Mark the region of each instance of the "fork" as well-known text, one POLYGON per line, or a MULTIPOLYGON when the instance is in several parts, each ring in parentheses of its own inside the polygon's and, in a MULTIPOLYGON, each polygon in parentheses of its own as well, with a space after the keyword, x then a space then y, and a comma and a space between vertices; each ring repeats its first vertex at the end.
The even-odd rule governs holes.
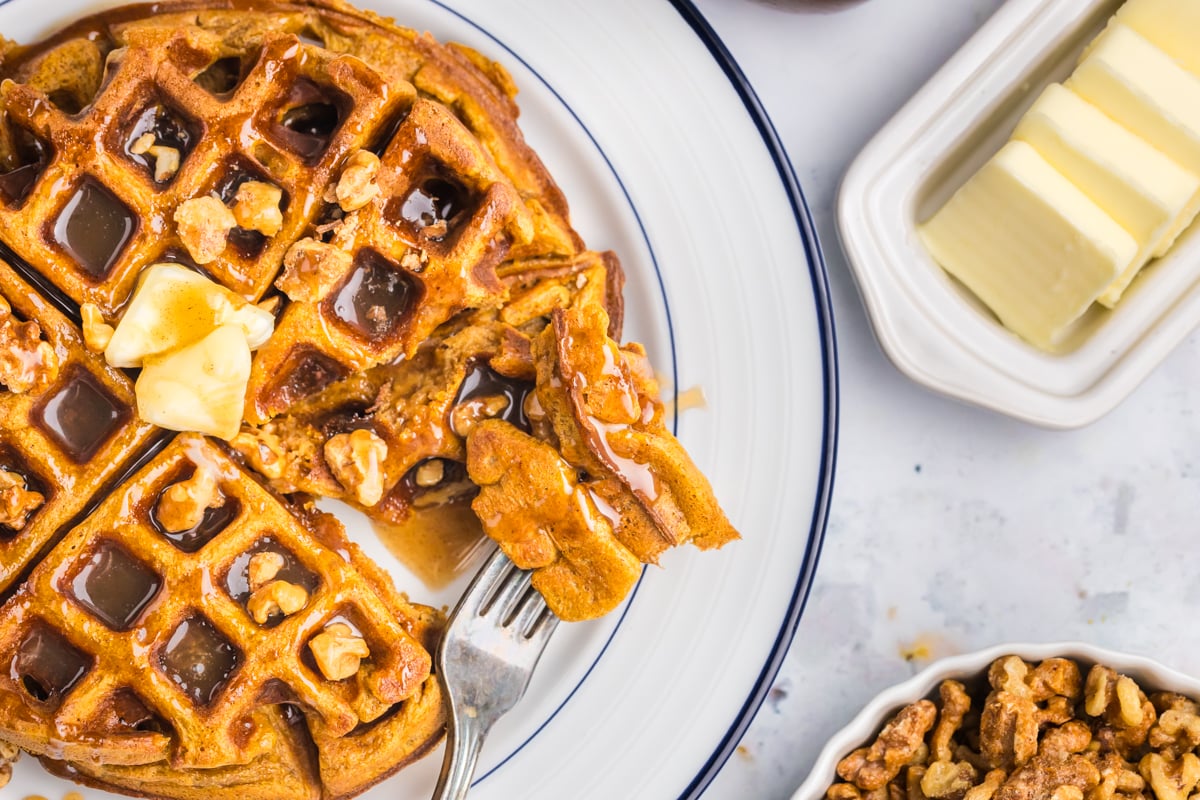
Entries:
POLYGON ((531 574, 518 568, 498 549, 479 571, 451 615, 436 656, 437 673, 450 707, 445 756, 433 800, 460 800, 467 795, 484 740, 495 722, 523 697, 536 666, 559 621, 530 583, 531 574))

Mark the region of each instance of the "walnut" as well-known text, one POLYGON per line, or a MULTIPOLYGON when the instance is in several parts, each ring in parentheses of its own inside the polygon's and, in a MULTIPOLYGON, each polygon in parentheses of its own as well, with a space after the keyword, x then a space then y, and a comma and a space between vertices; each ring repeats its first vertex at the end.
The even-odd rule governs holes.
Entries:
POLYGON ((167 146, 156 145, 149 148, 147 153, 155 159, 155 169, 154 180, 160 184, 170 180, 178 171, 181 165, 182 157, 178 149, 167 146))
POLYGON ((284 221, 282 211, 280 207, 283 195, 282 189, 274 185, 258 181, 247 181, 238 188, 233 209, 237 225, 246 230, 256 231, 268 237, 275 236, 281 230, 284 221))
POLYGON ((402 257, 400 263, 401 267, 416 274, 423 272, 427 265, 428 261, 428 253, 423 249, 408 249, 402 257))
POLYGON ((284 270, 275 285, 293 301, 318 303, 332 287, 342 278, 352 265, 352 255, 337 247, 312 238, 306 238, 298 241, 289 249, 284 258, 284 270))
POLYGON ((1013 686, 1025 694, 1016 694, 1007 690, 992 691, 985 702, 980 724, 980 748, 983 756, 992 768, 1009 769, 1019 767, 1029 761, 1037 753, 1038 721, 1038 707, 1030 697, 1031 693, 1022 681, 1013 686))
POLYGON ((945 762, 953 760, 953 751, 951 747, 951 740, 963 722, 963 718, 970 709, 971 703, 963 685, 959 681, 947 680, 942 682, 939 691, 942 705, 937 724, 933 733, 930 746, 934 761, 945 762))
POLYGON ((1139 794, 1145 787, 1145 781, 1132 765, 1115 752, 1100 753, 1089 749, 1084 755, 1098 768, 1101 779, 1100 783, 1090 795, 1090 800, 1110 800, 1118 795, 1139 794))
POLYGON ((1169 760, 1156 753, 1149 753, 1143 757, 1139 764, 1139 770, 1142 777, 1150 786, 1158 800, 1186 800, 1195 791, 1200 780, 1200 758, 1192 753, 1185 753, 1178 759, 1169 760))
POLYGON ((266 429, 251 429, 247 428, 238 433, 230 442, 231 446, 246 459, 252 468, 270 480, 277 480, 282 477, 288 460, 287 452, 278 436, 266 429))
POLYGON ((996 769, 988 772, 982 782, 965 793, 963 800, 991 800, 995 793, 1007 778, 1007 773, 1003 770, 996 769))
POLYGON ((839 783, 833 785, 827 790, 826 795, 827 800, 862 800, 862 794, 860 790, 852 784, 846 783, 839 783))
POLYGON ((30 515, 44 504, 45 500, 43 495, 35 491, 28 491, 24 477, 0 466, 0 526, 4 526, 13 531, 21 531, 28 522, 30 515))
POLYGON ((1149 746, 1161 751, 1166 757, 1175 758, 1200 746, 1200 707, 1194 702, 1180 695, 1167 693, 1158 693, 1151 698, 1154 705, 1160 712, 1157 721, 1150 731, 1148 737, 1149 746))
POLYGON ((253 592, 247 602, 247 609, 253 619, 260 625, 266 624, 273 615, 280 614, 286 617, 301 610, 307 605, 309 598, 307 590, 300 586, 281 580, 272 580, 253 592))
POLYGON ((106 349, 115 331, 113 326, 106 324, 98 306, 93 303, 83 303, 80 308, 82 320, 82 330, 86 347, 92 352, 101 353, 106 349))
POLYGON ((1092 742, 1092 734, 1088 724, 1079 720, 1071 720, 1056 728, 1050 728, 1044 733, 1039 746, 1039 752, 1046 753, 1075 754, 1084 752, 1092 742))
POLYGON ((385 493, 383 464, 388 452, 387 443, 371 430, 359 429, 352 432, 335 435, 325 444, 324 453, 331 472, 343 487, 361 504, 368 507, 376 505, 385 493))
POLYGON ((310 641, 309 646, 318 667, 327 680, 339 681, 353 676, 359 671, 362 659, 370 657, 370 651, 364 639, 355 633, 351 627, 344 623, 332 623, 310 641))
POLYGON ((435 486, 443 481, 445 474, 444 462, 440 459, 429 459, 417 467, 414 477, 414 481, 416 485, 423 488, 427 488, 435 486))
POLYGON ((180 239, 194 261, 199 265, 205 265, 213 262, 223 253, 227 245, 229 232, 237 226, 237 221, 232 211, 215 196, 205 196, 187 200, 178 207, 174 215, 180 239))
POLYGON ((285 564, 285 559, 282 554, 274 551, 262 551, 253 555, 249 561, 247 574, 248 586, 253 593, 274 579, 283 568, 285 564))
POLYGON ((365 150, 359 150, 347 160, 334 194, 339 205, 343 211, 350 213, 363 208, 382 192, 375 181, 381 166, 380 159, 375 154, 365 150))
POLYGON ((1153 705, 1131 678, 1120 676, 1114 671, 1101 665, 1095 665, 1089 673, 1085 688, 1084 710, 1088 715, 1101 718, 1104 724, 1097 732, 1098 739, 1127 758, 1132 757, 1147 740, 1151 729, 1156 721, 1157 715, 1153 705))
POLYGON ((926 797, 935 798, 962 798, 975 784, 979 774, 971 764, 964 762, 955 762, 938 760, 928 765, 920 784, 921 790, 926 797))
POLYGON ((465 438, 479 421, 496 417, 508 407, 510 400, 503 395, 489 395, 476 397, 458 404, 451 412, 451 429, 457 435, 465 438))
POLYGON ((34 321, 22 322, 15 317, 7 301, 0 297, 0 383, 14 394, 21 394, 47 385, 57 377, 60 361, 54 348, 44 339, 40 326, 34 321))
POLYGON ((146 155, 156 143, 156 136, 152 133, 144 133, 129 147, 129 152, 134 155, 146 155))
POLYGON ((198 467, 190 478, 172 485, 165 490, 157 506, 156 515, 159 523, 167 532, 177 533, 193 529, 201 523, 207 510, 222 506, 225 500, 215 476, 206 469, 198 467))
POLYGON ((874 743, 869 747, 857 750, 841 760, 837 767, 838 775, 862 789, 869 790, 881 788, 896 777, 901 769, 924 743, 924 736, 933 727, 937 712, 933 702, 922 700, 903 708, 882 730, 874 743))
POLYGON ((993 800, 1064 800, 1064 795, 1055 794, 1061 787, 1068 786, 1078 790, 1081 795, 1074 800, 1081 800, 1082 795, 1090 791, 1100 783, 1100 774, 1096 767, 1084 757, 1077 755, 1062 755, 1055 753, 1036 755, 1011 775, 993 796, 993 800))
POLYGON ((1028 697, 1039 704, 1057 696, 1064 697, 1073 701, 1079 699, 1082 681, 1078 666, 1071 660, 1059 658, 1047 659, 1035 666, 1028 664, 1018 657, 1010 656, 998 660, 991 665, 988 675, 990 683, 994 689, 1007 691, 1017 696, 1028 697))

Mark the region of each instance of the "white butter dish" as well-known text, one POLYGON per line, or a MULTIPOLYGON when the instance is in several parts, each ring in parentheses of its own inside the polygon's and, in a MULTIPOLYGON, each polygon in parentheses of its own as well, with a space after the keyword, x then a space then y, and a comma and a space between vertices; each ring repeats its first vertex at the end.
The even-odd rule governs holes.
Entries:
POLYGON ((1020 118, 1049 84, 1069 77, 1080 54, 1122 4, 1120 0, 1010 0, 869 143, 845 175, 839 199, 838 220, 841 239, 879 342, 893 362, 913 380, 942 393, 1046 427, 1073 428, 1095 421, 1124 399, 1200 321, 1200 223, 1183 233, 1169 253, 1142 270, 1113 311, 1095 304, 1069 332, 1055 353, 1041 351, 1005 329, 983 304, 935 263, 916 230, 1010 138, 1020 118))

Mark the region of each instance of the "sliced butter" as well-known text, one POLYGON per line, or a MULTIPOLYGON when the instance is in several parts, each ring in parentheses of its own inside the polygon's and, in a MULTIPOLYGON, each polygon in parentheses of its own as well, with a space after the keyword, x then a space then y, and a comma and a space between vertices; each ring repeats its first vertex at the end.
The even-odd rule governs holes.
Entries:
POLYGON ((1188 171, 1060 84, 1049 86, 1018 125, 1013 138, 1030 143, 1050 165, 1084 192, 1093 202, 1134 237, 1140 248, 1132 263, 1099 298, 1100 302, 1111 308, 1134 276, 1153 257, 1164 255, 1180 233, 1194 219, 1200 207, 1200 176, 1188 171))
POLYGON ((1115 21, 1096 41, 1065 85, 1119 123, 1192 172, 1200 175, 1200 79, 1185 70, 1169 56, 1124 24, 1115 21))
POLYGON ((1115 19, 1138 33, 1175 60, 1194 75, 1200 76, 1200 3, 1195 0, 1129 0, 1116 14, 1115 19))
POLYGON ((135 392, 139 415, 143 420, 170 430, 199 432, 229 440, 238 434, 243 416, 245 395, 251 368, 251 354, 243 328, 239 324, 231 323, 219 326, 202 338, 184 347, 166 354, 147 356, 135 386, 135 392))
POLYGON ((920 228, 920 233, 934 259, 975 293, 996 315, 1006 327, 1041 348, 1052 349, 1066 330, 1129 265, 1138 253, 1137 241, 1025 142, 1010 142, 956 193, 938 213, 920 228))

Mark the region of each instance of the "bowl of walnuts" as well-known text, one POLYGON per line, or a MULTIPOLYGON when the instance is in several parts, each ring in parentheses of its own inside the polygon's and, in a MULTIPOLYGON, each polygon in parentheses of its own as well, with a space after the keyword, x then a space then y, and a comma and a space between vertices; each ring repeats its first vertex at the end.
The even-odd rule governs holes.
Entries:
POLYGON ((914 677, 881 693, 826 745, 794 800, 1169 800, 1188 800, 1200 791, 1200 681, 1144 658, 1077 643, 1009 644, 941 660, 914 677))

